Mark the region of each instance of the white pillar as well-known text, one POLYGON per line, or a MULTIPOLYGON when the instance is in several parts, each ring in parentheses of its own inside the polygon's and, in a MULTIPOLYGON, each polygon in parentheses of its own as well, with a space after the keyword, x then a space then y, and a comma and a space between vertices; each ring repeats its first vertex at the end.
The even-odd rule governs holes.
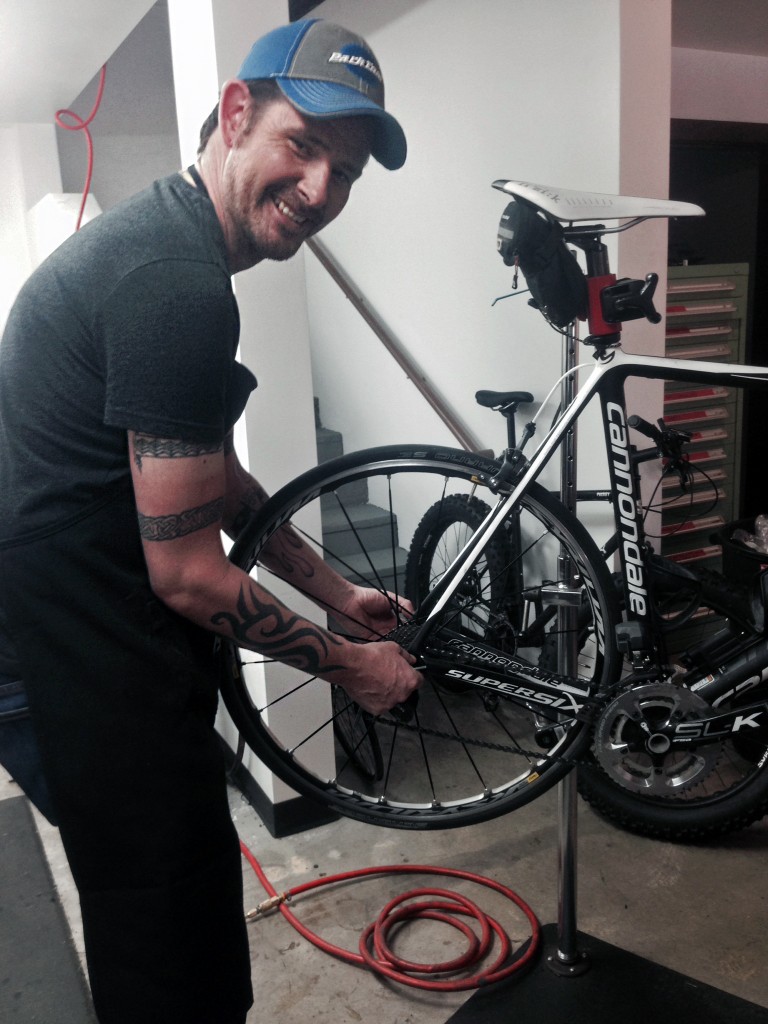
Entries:
MULTIPOLYGON (((241 317, 241 360, 256 374, 260 386, 250 399, 244 420, 244 431, 235 439, 241 460, 270 492, 317 463, 303 252, 289 261, 281 263, 265 262, 235 278, 235 289, 241 317)), ((253 42, 267 31, 289 21, 288 0, 169 0, 169 17, 181 152, 186 165, 195 159, 200 126, 213 107, 223 82, 234 76, 253 42)), ((295 794, 270 774, 255 757, 247 755, 245 765, 272 806, 275 819, 295 794)), ((270 692, 282 685, 286 674, 282 666, 276 665, 250 670, 256 687, 270 692)), ((224 714, 218 726, 232 748, 236 745, 236 733, 224 714)), ((296 611, 305 611, 298 600, 282 595, 296 611)), ((317 753, 320 760, 332 758, 332 749, 317 753)), ((329 694, 323 687, 319 701, 327 703, 329 694)))

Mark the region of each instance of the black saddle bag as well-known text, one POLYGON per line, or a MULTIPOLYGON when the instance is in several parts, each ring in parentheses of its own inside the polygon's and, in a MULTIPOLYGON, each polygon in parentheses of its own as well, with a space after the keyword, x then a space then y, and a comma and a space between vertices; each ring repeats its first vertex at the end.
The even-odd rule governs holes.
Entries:
POLYGON ((507 265, 517 264, 525 277, 534 303, 555 326, 563 328, 576 319, 586 319, 588 308, 588 292, 586 278, 573 254, 566 245, 561 224, 544 216, 532 205, 520 199, 509 202, 502 216, 498 232, 498 249, 507 265))

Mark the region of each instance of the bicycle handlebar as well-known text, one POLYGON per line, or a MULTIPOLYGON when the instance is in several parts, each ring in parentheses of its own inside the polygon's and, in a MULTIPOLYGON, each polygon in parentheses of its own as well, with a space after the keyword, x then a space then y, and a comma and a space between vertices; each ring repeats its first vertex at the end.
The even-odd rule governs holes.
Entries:
POLYGON ((655 450, 649 450, 648 459, 660 456, 669 460, 669 469, 679 474, 683 488, 690 479, 691 473, 688 457, 684 450, 685 445, 689 443, 692 436, 689 432, 681 431, 666 425, 663 419, 658 420, 658 426, 650 423, 637 415, 633 415, 627 418, 627 424, 641 434, 649 438, 655 444, 655 450))

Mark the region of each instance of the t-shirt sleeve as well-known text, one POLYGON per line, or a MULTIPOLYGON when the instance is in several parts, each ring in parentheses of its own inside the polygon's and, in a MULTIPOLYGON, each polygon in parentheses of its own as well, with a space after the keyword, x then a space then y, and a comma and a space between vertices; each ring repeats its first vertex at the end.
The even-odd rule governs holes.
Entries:
POLYGON ((239 334, 239 316, 228 276, 210 265, 191 261, 164 261, 138 268, 125 277, 102 305, 102 334, 106 349, 106 391, 104 422, 108 425, 168 437, 207 442, 221 440, 242 411, 256 378, 234 360, 239 334))

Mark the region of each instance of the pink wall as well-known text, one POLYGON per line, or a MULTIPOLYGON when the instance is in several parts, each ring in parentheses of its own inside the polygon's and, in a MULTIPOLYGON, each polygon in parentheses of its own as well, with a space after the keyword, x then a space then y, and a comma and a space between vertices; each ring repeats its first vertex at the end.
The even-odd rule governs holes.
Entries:
POLYGON ((671 116, 675 118, 760 123, 768 122, 768 58, 731 53, 674 48, 672 54, 671 116))

